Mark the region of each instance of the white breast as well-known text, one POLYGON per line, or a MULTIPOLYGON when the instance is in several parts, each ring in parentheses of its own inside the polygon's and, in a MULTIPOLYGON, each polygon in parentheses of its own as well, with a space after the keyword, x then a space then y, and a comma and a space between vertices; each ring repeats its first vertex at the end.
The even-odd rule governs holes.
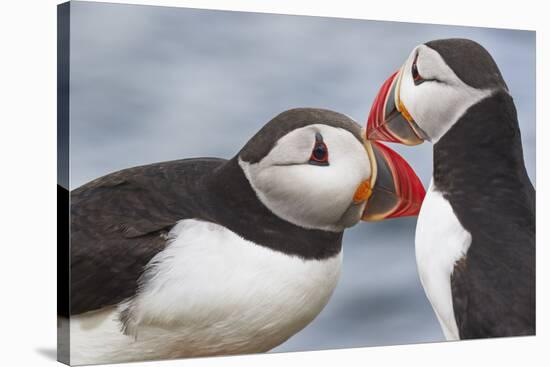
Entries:
POLYGON ((316 317, 328 301, 339 278, 342 253, 325 260, 306 260, 271 250, 248 241, 219 225, 196 220, 183 220, 170 232, 175 238, 167 248, 153 259, 149 271, 150 278, 134 301, 120 306, 71 318, 71 362, 76 364, 114 362, 134 360, 208 355, 263 352, 272 349, 300 330, 316 317), (129 326, 132 336, 121 335, 117 312, 129 306, 132 316, 129 326))
POLYGON ((432 181, 420 211, 416 231, 416 258, 420 279, 429 300, 437 316, 447 340, 459 340, 459 334, 454 314, 450 280, 455 263, 466 254, 471 242, 471 234, 464 229, 456 217, 450 204, 434 186, 432 181))

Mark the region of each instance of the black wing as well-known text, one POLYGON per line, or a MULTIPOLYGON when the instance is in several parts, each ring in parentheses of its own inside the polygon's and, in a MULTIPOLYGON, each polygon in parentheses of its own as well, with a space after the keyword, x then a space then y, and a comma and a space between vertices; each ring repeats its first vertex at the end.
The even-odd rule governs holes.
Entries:
POLYGON ((200 208, 200 190, 202 178, 226 160, 205 158, 166 162, 127 169, 104 176, 71 191, 71 315, 78 314, 114 304, 134 295, 138 279, 147 263, 165 247, 165 236, 178 220, 195 217, 200 208))
POLYGON ((484 231, 473 231, 472 240, 467 256, 456 264, 451 280, 454 313, 461 339, 507 336, 535 335, 535 224, 528 225, 524 219, 502 218, 497 214, 492 213, 486 217, 493 223, 484 231))

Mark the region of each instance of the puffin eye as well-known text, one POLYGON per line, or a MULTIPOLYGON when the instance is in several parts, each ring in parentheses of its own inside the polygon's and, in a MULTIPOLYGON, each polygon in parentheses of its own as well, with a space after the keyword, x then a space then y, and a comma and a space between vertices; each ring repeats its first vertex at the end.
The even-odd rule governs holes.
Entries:
POLYGON ((314 147, 313 147, 309 161, 309 164, 325 166, 329 166, 328 157, 328 149, 326 145, 323 141, 322 135, 316 132, 316 139, 314 147))
POLYGON ((416 55, 411 68, 411 72, 413 79, 413 81, 416 86, 419 85, 425 81, 425 80, 419 73, 417 65, 418 54, 416 55))

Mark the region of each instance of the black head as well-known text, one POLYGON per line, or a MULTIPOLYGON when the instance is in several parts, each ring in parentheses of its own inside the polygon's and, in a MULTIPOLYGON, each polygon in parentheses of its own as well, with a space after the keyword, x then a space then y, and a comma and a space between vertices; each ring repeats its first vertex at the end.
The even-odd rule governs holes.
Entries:
POLYGON ((362 145, 361 128, 354 120, 340 113, 325 109, 309 108, 295 108, 283 112, 272 119, 251 138, 239 154, 240 159, 246 162, 252 163, 256 163, 263 159, 272 149, 281 138, 294 130, 305 127, 309 125, 320 124, 343 129, 352 134, 362 145))
POLYGON ((409 145, 415 145, 427 140, 436 143, 464 115, 469 108, 497 93, 508 93, 507 87, 495 62, 487 50, 477 43, 466 39, 442 39, 428 42, 415 47, 401 68, 384 83, 372 107, 368 122, 367 135, 370 139, 397 142, 409 145))
POLYGON ((424 44, 434 50, 442 57, 445 62, 464 83, 476 89, 501 88, 507 89, 506 84, 494 59, 485 48, 478 43, 468 39, 453 38, 449 39, 434 40, 424 44))
MULTIPOLYGON (((287 221, 305 228, 339 231, 356 223, 362 218, 366 220, 380 220, 394 214, 401 202, 400 191, 396 189, 396 182, 413 186, 420 183, 414 172, 398 155, 388 149, 381 152, 379 147, 366 141, 360 125, 345 115, 325 109, 297 108, 281 113, 270 121, 249 141, 236 158, 250 184, 263 204, 279 217, 287 221), (385 205, 371 205, 379 195, 374 194, 383 181, 389 186, 380 192, 393 193, 385 205)), ((418 195, 407 200, 415 203, 421 200, 423 190, 418 190, 418 195)), ((416 215, 415 211, 400 210, 401 215, 416 215)))

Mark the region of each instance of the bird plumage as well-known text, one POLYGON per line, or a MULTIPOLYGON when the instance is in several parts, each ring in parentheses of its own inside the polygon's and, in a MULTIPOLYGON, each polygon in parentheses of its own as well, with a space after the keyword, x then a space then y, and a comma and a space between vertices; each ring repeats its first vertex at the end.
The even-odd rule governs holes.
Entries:
MULTIPOLYGON (((340 274, 343 230, 325 230, 303 226, 281 218, 260 197, 260 190, 271 190, 278 177, 272 175, 295 174, 294 178, 281 181, 274 187, 283 194, 276 199, 287 200, 295 190, 305 190, 310 195, 303 200, 312 214, 327 205, 336 205, 352 219, 342 222, 353 226, 360 218, 366 202, 353 203, 353 191, 371 174, 369 160, 357 123, 345 116, 328 110, 295 109, 277 116, 255 135, 236 156, 228 160, 215 158, 186 159, 153 164, 126 169, 96 179, 71 192, 71 299, 69 312, 71 319, 71 363, 98 363, 163 358, 261 352, 275 347, 306 326, 328 302, 340 274), (315 137, 323 131, 333 159, 331 166, 313 166, 308 164, 315 137), (341 167, 358 171, 347 177, 334 177, 326 182, 310 181, 316 174, 328 178, 341 167), (345 191, 339 201, 333 197, 321 204, 319 195, 328 190, 332 192, 345 191), (259 175, 271 186, 267 189, 253 187, 259 175), (264 156, 269 156, 268 163, 263 162, 264 156)), ((335 222, 342 220, 337 212, 335 222)))
POLYGON ((448 339, 519 335, 533 335, 535 330, 535 191, 525 169, 519 125, 513 99, 496 63, 487 50, 474 41, 463 39, 442 39, 428 42, 415 47, 402 67, 383 84, 371 110, 367 130, 368 137, 411 145, 427 140, 433 143, 434 165, 432 183, 420 212, 416 234, 417 263, 422 283, 448 339))
POLYGON ((462 225, 471 235, 472 241, 465 259, 456 263, 451 279, 454 309, 461 338, 518 335, 531 335, 535 333, 535 191, 529 179, 524 165, 520 132, 514 105, 511 97, 506 92, 498 92, 469 109, 466 113, 434 147, 434 184, 449 202, 462 225))

